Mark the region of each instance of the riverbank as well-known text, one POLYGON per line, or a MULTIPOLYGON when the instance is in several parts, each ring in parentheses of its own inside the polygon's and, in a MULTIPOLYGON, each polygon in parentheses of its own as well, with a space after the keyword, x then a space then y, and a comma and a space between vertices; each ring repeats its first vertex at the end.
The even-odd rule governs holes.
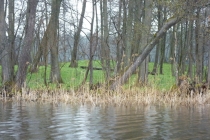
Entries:
POLYGON ((76 104, 90 104, 95 106, 100 105, 104 105, 113 104, 117 106, 126 105, 136 105, 141 104, 145 105, 160 104, 165 104, 173 106, 175 105, 179 105, 202 104, 210 104, 210 97, 209 90, 205 95, 201 96, 199 94, 197 95, 192 96, 194 97, 188 96, 180 96, 177 91, 159 91, 152 88, 149 88, 145 87, 143 88, 121 89, 120 88, 114 91, 107 90, 102 88, 94 90, 90 90, 86 88, 80 88, 82 89, 76 91, 72 89, 73 90, 59 89, 49 90, 45 89, 39 90, 34 90, 22 89, 22 93, 16 93, 11 97, 7 97, 2 94, 1 96, 0 94, 0 100, 5 101, 13 100, 14 101, 20 101, 22 100, 30 102, 41 102, 43 103, 48 102, 57 104, 58 103, 63 102, 61 103, 76 104))

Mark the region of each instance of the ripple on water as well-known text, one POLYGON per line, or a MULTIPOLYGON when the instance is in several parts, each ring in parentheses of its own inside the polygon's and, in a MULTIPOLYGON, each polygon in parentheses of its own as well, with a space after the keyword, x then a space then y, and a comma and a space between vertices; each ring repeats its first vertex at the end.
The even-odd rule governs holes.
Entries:
POLYGON ((121 106, 114 107, 110 105, 105 107, 87 106, 75 106, 63 104, 60 104, 56 106, 52 104, 24 103, 20 104, 10 102, 6 103, 0 103, 0 139, 53 139, 87 140, 89 139, 93 140, 108 139, 209 139, 210 135, 209 129, 210 129, 210 105, 202 106, 179 106, 172 108, 165 106, 131 106, 127 107, 121 106))

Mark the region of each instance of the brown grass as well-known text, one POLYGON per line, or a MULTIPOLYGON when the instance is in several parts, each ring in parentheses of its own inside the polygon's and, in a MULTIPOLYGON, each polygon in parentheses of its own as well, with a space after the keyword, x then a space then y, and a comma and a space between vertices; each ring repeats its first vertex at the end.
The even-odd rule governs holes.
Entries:
POLYGON ((6 101, 9 100, 21 101, 22 100, 32 102, 41 102, 45 103, 46 102, 55 103, 55 104, 60 102, 72 104, 90 104, 95 106, 100 105, 105 105, 112 104, 117 106, 128 105, 142 105, 161 104, 169 106, 183 105, 206 104, 210 103, 210 95, 207 91, 207 94, 206 94, 201 97, 200 95, 196 95, 193 97, 187 96, 185 97, 179 96, 178 92, 174 90, 174 91, 169 92, 165 91, 159 91, 154 88, 145 86, 144 88, 140 88, 134 87, 130 89, 126 89, 118 88, 117 90, 113 91, 107 90, 104 88, 102 88, 94 90, 90 90, 86 87, 80 88, 78 91, 61 89, 47 90, 48 89, 30 91, 25 89, 22 89, 22 94, 20 93, 14 93, 13 97, 9 98, 4 96, 4 94, 0 95, 0 100, 6 101))

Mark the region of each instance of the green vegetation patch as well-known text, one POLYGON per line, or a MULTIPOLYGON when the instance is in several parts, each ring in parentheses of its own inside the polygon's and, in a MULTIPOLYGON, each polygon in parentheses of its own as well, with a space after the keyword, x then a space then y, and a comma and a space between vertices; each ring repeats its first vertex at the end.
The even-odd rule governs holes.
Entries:
MULTIPOLYGON (((87 60, 81 60, 78 62, 78 66, 77 68, 73 68, 69 67, 69 63, 61 63, 60 66, 61 71, 61 75, 63 82, 60 86, 63 88, 68 88, 66 89, 74 88, 80 85, 84 79, 86 71, 86 69, 80 67, 83 66, 87 67, 89 61, 87 60)), ((171 65, 169 64, 164 64, 163 69, 164 74, 162 75, 158 74, 158 75, 149 75, 148 79, 149 85, 151 85, 159 90, 169 90, 175 82, 175 78, 172 76, 171 71, 171 65)), ((45 83, 44 85, 45 70, 45 66, 40 66, 38 72, 34 73, 28 73, 26 82, 28 86, 32 89, 41 89, 46 88, 45 83)), ((104 74, 102 70, 94 70, 93 73, 93 82, 96 83, 104 83, 104 74)), ((136 85, 137 80, 138 76, 137 74, 133 74, 126 84, 125 83, 125 87, 130 88, 136 85)), ((48 65, 46 71, 46 79, 48 86, 48 88, 57 88, 57 85, 51 84, 50 81, 50 65, 48 65)), ((93 61, 93 67, 100 68, 102 68, 101 65, 100 61, 93 61)), ((149 71, 151 72, 153 68, 153 63, 149 63, 149 71)), ((112 70, 114 67, 114 63, 110 63, 112 64, 112 70)), ((87 82, 90 81, 88 77, 87 82)), ((1 71, 1 66, 0 69, 1 71)))

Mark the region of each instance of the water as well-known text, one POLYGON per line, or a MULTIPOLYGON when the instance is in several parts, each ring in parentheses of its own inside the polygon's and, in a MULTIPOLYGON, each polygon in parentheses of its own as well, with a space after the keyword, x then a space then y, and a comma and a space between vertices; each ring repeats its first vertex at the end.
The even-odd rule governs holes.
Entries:
POLYGON ((151 140, 152 139, 176 139, 210 139, 210 105, 179 106, 174 107, 154 105, 150 106, 137 105, 137 106, 97 106, 83 105, 57 104, 29 102, 31 103, 23 102, 4 102, 0 101, 0 139, 5 140, 44 140, 48 139, 63 140, 114 140, 130 139, 134 140, 145 139, 151 140))

